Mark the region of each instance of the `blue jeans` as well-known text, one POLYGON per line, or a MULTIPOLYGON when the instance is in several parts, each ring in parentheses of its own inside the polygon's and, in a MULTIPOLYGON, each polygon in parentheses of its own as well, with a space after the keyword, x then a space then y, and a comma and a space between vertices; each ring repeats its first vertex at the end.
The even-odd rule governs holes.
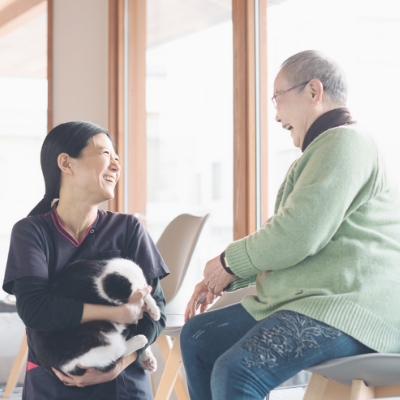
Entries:
POLYGON ((264 399, 269 392, 283 382, 306 368, 319 363, 325 360, 373 352, 373 351, 348 335, 323 323, 292 311, 278 311, 262 321, 256 321, 239 303, 196 316, 188 321, 184 326, 181 333, 181 349, 183 361, 186 371, 190 396, 191 400, 235 400, 264 399))

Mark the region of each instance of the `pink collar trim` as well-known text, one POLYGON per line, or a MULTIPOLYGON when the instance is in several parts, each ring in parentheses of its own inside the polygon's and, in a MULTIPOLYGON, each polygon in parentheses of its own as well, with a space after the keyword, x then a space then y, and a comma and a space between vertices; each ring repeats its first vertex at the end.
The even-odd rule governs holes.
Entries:
POLYGON ((56 206, 54 206, 54 213, 51 214, 51 217, 56 228, 59 233, 72 244, 76 247, 80 247, 79 246, 85 239, 91 229, 95 223, 97 219, 97 215, 96 217, 85 233, 85 234, 83 238, 80 242, 75 239, 63 226, 60 220, 58 215, 56 206))

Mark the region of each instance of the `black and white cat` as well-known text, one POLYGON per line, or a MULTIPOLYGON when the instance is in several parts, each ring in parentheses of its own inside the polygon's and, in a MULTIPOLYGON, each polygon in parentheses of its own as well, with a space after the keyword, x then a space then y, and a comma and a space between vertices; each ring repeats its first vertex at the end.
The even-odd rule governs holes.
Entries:
MULTIPOLYGON (((65 373, 76 375, 83 375, 85 370, 77 366, 77 364, 87 367, 93 367, 101 371, 106 372, 113 369, 117 360, 145 346, 148 341, 145 335, 136 334, 136 325, 119 324, 106 321, 92 321, 80 324, 75 330, 50 332, 31 330, 32 343, 40 365, 50 370, 53 367, 65 373)), ((51 292, 58 295, 78 299, 86 303, 112 305, 120 305, 127 302, 130 296, 139 289, 147 285, 146 280, 140 267, 132 261, 120 258, 115 258, 110 260, 101 261, 81 260, 74 262, 63 268, 53 279, 50 286, 51 292)), ((151 371, 155 371, 157 367, 156 360, 149 347, 139 356, 144 367, 151 371)), ((144 300, 151 318, 157 321, 160 317, 160 310, 151 295, 147 295, 144 300)))

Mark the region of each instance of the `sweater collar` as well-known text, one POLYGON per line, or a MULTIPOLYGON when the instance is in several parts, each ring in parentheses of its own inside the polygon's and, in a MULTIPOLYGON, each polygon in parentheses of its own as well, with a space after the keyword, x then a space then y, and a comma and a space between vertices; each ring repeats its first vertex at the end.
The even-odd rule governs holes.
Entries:
POLYGON ((310 143, 321 134, 329 129, 343 125, 355 123, 348 109, 344 107, 328 111, 316 119, 310 127, 307 132, 304 139, 302 146, 303 153, 310 143))

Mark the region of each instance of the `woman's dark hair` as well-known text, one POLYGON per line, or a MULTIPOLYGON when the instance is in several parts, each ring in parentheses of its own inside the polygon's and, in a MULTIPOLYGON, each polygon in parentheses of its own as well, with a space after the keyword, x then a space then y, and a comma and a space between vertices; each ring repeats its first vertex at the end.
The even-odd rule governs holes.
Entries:
POLYGON ((59 198, 61 171, 58 166, 57 158, 61 153, 65 153, 74 158, 78 158, 81 154, 82 150, 89 144, 89 140, 94 136, 100 133, 106 134, 113 143, 113 138, 107 130, 91 122, 79 121, 73 121, 58 125, 49 132, 42 145, 40 158, 41 162, 41 166, 45 184, 45 193, 44 197, 27 216, 47 213, 51 208, 51 204, 54 199, 59 198))

